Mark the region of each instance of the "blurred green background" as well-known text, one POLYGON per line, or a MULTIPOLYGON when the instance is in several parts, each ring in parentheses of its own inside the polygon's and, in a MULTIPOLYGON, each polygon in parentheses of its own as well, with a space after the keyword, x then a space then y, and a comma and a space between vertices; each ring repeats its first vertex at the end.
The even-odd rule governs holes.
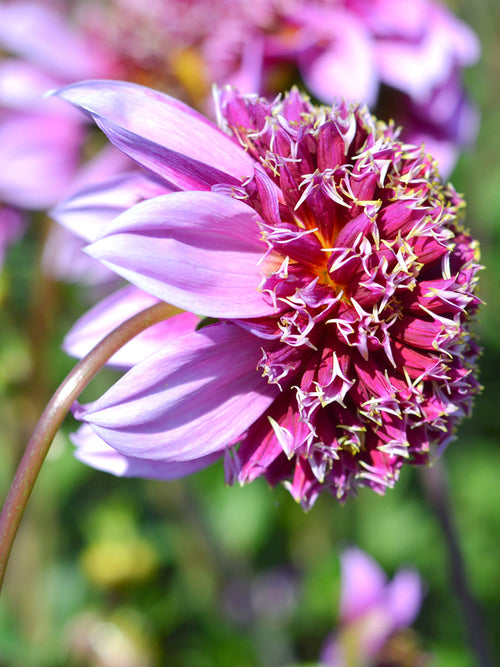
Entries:
MULTIPOLYGON (((34 491, 13 551, 0 604, 0 667, 77 665, 135 667, 164 664, 174 667, 277 667, 315 662, 327 634, 336 626, 339 588, 339 552, 345 545, 356 544, 376 558, 389 575, 404 564, 416 567, 426 581, 427 594, 415 628, 421 648, 434 656, 432 664, 445 667, 469 667, 475 664, 467 646, 456 597, 450 585, 447 550, 438 522, 425 500, 418 471, 405 469, 395 490, 380 498, 368 490, 341 506, 331 497, 322 497, 306 515, 282 487, 272 491, 260 480, 245 488, 224 487, 222 463, 185 480, 167 483, 119 479, 91 470, 74 459, 68 435, 76 426, 69 417, 50 452, 34 491)), ((484 350, 481 360, 482 395, 477 399, 474 417, 462 426, 458 438, 445 453, 454 512, 473 592, 481 603, 484 622, 497 657, 500 653, 500 409, 500 18, 498 0, 463 0, 448 4, 478 32, 484 49, 480 64, 465 74, 470 92, 481 110, 482 121, 477 148, 462 157, 451 180, 468 201, 468 226, 482 245, 481 295, 486 304, 479 317, 478 331, 484 350)), ((4 497, 31 431, 54 389, 74 364, 58 348, 65 333, 86 307, 77 288, 52 284, 40 278, 39 251, 46 224, 40 219, 11 251, 0 279, 1 326, 0 331, 0 493, 4 497)), ((114 375, 105 370, 84 394, 88 400, 108 386, 114 375)))

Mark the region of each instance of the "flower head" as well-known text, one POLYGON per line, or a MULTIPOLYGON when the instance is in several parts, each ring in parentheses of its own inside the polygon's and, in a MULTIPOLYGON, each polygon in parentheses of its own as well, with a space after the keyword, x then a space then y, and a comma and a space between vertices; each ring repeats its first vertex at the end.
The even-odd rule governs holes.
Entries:
POLYGON ((478 247, 462 226, 463 201, 451 186, 442 184, 433 159, 420 148, 400 143, 395 127, 375 121, 366 108, 338 103, 332 108, 314 106, 296 90, 272 102, 225 88, 217 94, 218 115, 225 134, 186 106, 153 91, 115 82, 89 82, 67 88, 60 95, 89 113, 115 144, 178 191, 145 200, 110 221, 88 252, 151 295, 209 319, 135 366, 95 404, 80 409, 79 414, 107 444, 125 456, 171 462, 192 461, 224 451, 228 480, 244 483, 262 475, 272 484, 285 481, 294 497, 309 507, 322 489, 342 499, 361 484, 380 492, 394 485, 403 464, 426 463, 448 443, 478 389, 474 364, 479 350, 471 334, 471 317, 480 302, 475 293, 478 247))

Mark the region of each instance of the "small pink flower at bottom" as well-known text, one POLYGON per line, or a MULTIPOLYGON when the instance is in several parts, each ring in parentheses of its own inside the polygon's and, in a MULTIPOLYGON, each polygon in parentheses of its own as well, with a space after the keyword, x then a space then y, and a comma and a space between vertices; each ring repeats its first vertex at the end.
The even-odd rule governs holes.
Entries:
MULTIPOLYGON (((321 657, 321 664, 327 667, 373 667, 384 664, 381 653, 387 654, 389 642, 394 639, 399 632, 413 623, 419 611, 422 601, 422 584, 419 576, 414 570, 399 570, 390 583, 377 562, 358 548, 349 548, 341 555, 341 596, 338 629, 327 642, 321 657)), ((411 662, 401 661, 401 664, 422 665, 424 656, 417 655, 417 651, 411 642, 407 642, 405 659, 411 658, 411 662)))
POLYGON ((362 484, 382 493, 394 485, 403 464, 425 464, 445 448, 461 419, 468 414, 479 387, 476 377, 477 346, 471 331, 471 318, 480 304, 475 290, 479 248, 462 225, 464 202, 451 186, 442 182, 431 157, 420 148, 400 142, 395 127, 376 121, 365 108, 340 102, 333 107, 315 107, 295 90, 272 103, 225 88, 217 94, 220 129, 175 99, 132 84, 100 81, 78 84, 64 89, 59 95, 87 112, 117 146, 149 170, 167 193, 144 200, 110 221, 87 251, 148 294, 207 319, 133 366, 102 398, 76 412, 120 456, 176 464, 224 453, 227 481, 249 482, 262 475, 273 485, 283 481, 296 499, 309 508, 323 489, 342 500, 362 484))

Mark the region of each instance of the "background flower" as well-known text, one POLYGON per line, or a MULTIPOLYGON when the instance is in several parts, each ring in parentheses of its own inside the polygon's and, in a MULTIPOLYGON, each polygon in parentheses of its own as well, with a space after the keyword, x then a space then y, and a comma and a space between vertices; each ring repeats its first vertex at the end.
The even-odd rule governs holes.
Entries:
MULTIPOLYGON (((413 570, 399 570, 390 582, 376 561, 360 549, 352 547, 341 553, 341 592, 338 629, 327 642, 321 658, 321 663, 330 667, 356 667, 385 664, 382 651, 398 632, 411 625, 417 616, 422 602, 422 583, 418 574, 413 570)), ((408 655, 400 655, 397 664, 425 665, 423 655, 419 656, 414 647, 409 646, 408 655)))
MULTIPOLYGON (((4 59, 0 70, 2 153, 12 167, 0 179, 0 195, 6 202, 26 208, 47 208, 59 198, 75 173, 83 140, 81 119, 53 100, 42 102, 43 92, 80 79, 107 77, 149 83, 189 100, 200 103, 208 97, 211 83, 236 83, 242 92, 266 93, 272 96, 292 81, 277 75, 283 69, 298 67, 308 88, 323 102, 331 103, 335 96, 373 104, 383 83, 405 95, 418 118, 456 147, 474 135, 474 124, 461 122, 465 111, 459 71, 477 60, 479 47, 473 32, 439 4, 425 0, 400 2, 396 13, 384 1, 307 2, 230 2, 221 0, 208 6, 203 2, 153 2, 146 5, 125 0, 108 3, 84 2, 72 10, 66 5, 47 2, 7 2, 0 9, 0 45, 12 57, 4 59)), ((400 97, 387 112, 399 116, 404 103, 400 97)), ((442 167, 452 166, 450 156, 442 167)))
MULTIPOLYGON (((118 78, 152 85, 208 111, 211 82, 235 84, 242 92, 254 92, 274 96, 299 78, 319 100, 330 104, 336 96, 372 104, 379 98, 381 117, 394 117, 404 124, 404 138, 417 143, 424 142, 439 161, 443 173, 450 172, 461 149, 473 141, 477 127, 477 115, 465 95, 461 82, 461 69, 477 61, 479 48, 475 34, 438 3, 426 0, 400 2, 396 13, 384 2, 349 1, 259 0, 255 2, 218 0, 207 5, 203 0, 138 3, 132 0, 95 1, 70 4, 39 0, 35 1, 13 0, 0 6, 0 46, 7 56, 0 63, 0 160, 10 167, 0 173, 0 202, 30 211, 46 209, 87 181, 90 174, 79 173, 82 162, 97 150, 82 120, 56 100, 42 100, 44 92, 78 80, 96 78, 118 78)), ((109 280, 109 275, 79 254, 81 244, 68 234, 51 233, 43 268, 56 278, 87 283, 109 280)), ((106 161, 105 179, 125 167, 106 161)))

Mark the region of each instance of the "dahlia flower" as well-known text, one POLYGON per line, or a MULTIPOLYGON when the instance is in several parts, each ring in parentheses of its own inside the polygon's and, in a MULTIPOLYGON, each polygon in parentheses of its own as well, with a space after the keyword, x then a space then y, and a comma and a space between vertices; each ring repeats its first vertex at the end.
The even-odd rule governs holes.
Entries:
MULTIPOLYGON (((381 653, 398 632, 409 626, 415 620, 422 602, 422 584, 419 576, 415 571, 408 569, 398 571, 389 583, 385 574, 375 560, 361 550, 353 547, 345 550, 341 556, 341 593, 338 630, 328 641, 321 658, 321 664, 331 667, 345 667, 349 665, 374 665, 385 664, 381 653)), ((412 652, 411 664, 417 665, 415 648, 407 642, 406 649, 412 652)), ((405 655, 409 662, 403 664, 410 664, 410 655, 405 655)))
MULTIPOLYGON (((475 291, 479 247, 462 226, 463 201, 450 185, 443 185, 432 158, 421 149, 401 142, 394 127, 375 120, 365 107, 338 102, 333 108, 314 106, 296 90, 272 102, 227 88, 216 92, 217 112, 221 129, 181 102, 155 91, 129 83, 96 81, 76 84, 60 91, 59 96, 88 113, 116 146, 133 158, 170 192, 142 200, 107 223, 87 252, 149 295, 204 318, 197 327, 194 320, 175 323, 177 337, 141 360, 135 358, 129 371, 94 404, 76 407, 76 415, 121 457, 174 465, 184 462, 199 467, 200 458, 224 454, 227 481, 245 483, 263 475, 272 485, 284 481, 295 498, 308 508, 323 489, 342 499, 362 484, 381 493, 396 482, 403 463, 426 463, 452 439, 459 420, 469 413, 478 385, 474 372, 478 349, 471 333, 471 318, 480 303, 475 291)), ((74 197, 60 215, 69 225, 82 210, 74 197)), ((90 328, 89 340, 94 338, 107 308, 101 309, 90 328)), ((105 201, 103 188, 95 195, 105 201)))

